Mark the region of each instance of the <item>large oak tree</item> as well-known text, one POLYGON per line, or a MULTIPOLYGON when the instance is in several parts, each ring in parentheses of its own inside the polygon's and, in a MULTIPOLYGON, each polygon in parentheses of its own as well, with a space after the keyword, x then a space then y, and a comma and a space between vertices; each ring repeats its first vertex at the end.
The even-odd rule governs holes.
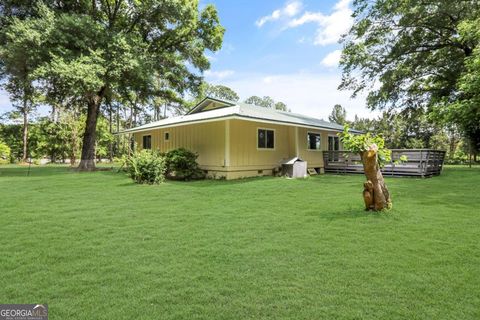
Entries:
POLYGON ((474 57, 480 42, 478 36, 474 36, 474 30, 478 30, 478 18, 480 14, 480 2, 476 0, 449 1, 441 0, 354 0, 354 25, 343 39, 344 48, 340 65, 343 70, 343 76, 340 88, 352 90, 354 95, 362 91, 368 91, 367 103, 372 109, 399 108, 422 108, 433 114, 442 109, 449 119, 465 130, 463 134, 472 139, 472 134, 478 136, 478 130, 471 130, 467 122, 472 120, 480 122, 480 116, 465 103, 462 110, 463 117, 455 116, 454 108, 443 108, 462 100, 473 100, 466 93, 470 89, 464 84, 465 74, 475 69, 474 57), (474 26, 466 33, 467 26, 474 26))
POLYGON ((95 146, 97 121, 100 111, 100 107, 106 96, 113 91, 124 92, 133 88, 139 95, 155 92, 155 84, 159 77, 168 82, 172 89, 181 94, 195 89, 200 85, 202 78, 195 70, 203 71, 209 68, 209 63, 203 52, 207 50, 215 51, 220 49, 223 38, 224 29, 220 24, 216 9, 211 4, 199 11, 198 0, 147 0, 141 1, 127 0, 71 1, 48 0, 41 3, 36 1, 27 2, 5 1, 0 5, 1 23, 7 29, 13 16, 25 21, 40 19, 46 19, 52 12, 54 19, 51 26, 45 33, 46 42, 40 49, 48 53, 42 66, 37 71, 37 75, 44 87, 62 87, 66 97, 79 97, 86 107, 87 115, 79 170, 91 170, 95 168, 95 146))

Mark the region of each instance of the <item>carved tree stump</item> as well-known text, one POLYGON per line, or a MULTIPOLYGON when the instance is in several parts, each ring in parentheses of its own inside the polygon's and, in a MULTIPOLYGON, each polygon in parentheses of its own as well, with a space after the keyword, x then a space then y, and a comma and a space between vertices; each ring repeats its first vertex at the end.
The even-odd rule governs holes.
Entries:
POLYGON ((390 195, 386 185, 378 163, 376 146, 370 148, 370 150, 360 153, 367 182, 364 183, 364 190, 363 194, 366 207, 366 210, 371 210, 378 211, 390 208, 392 204, 390 195))

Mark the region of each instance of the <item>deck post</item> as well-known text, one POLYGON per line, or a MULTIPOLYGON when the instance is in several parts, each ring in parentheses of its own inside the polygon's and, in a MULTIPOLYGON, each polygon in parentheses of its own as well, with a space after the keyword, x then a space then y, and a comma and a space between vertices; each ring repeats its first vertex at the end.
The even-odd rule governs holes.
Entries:
POLYGON ((391 176, 394 176, 394 165, 395 167, 394 163, 393 158, 394 151, 392 151, 391 156, 390 163, 391 161, 391 176))
MULTIPOLYGON (((430 150, 428 150, 427 153, 427 160, 425 168, 424 172, 425 171, 428 175, 428 169, 430 161, 430 150)), ((435 162, 435 158, 433 164, 434 170, 436 165, 435 162)), ((434 154, 435 156, 435 153, 434 154)))
POLYGON ((423 160, 423 152, 424 151, 420 150, 420 161, 419 168, 421 175, 422 178, 424 178, 423 160))

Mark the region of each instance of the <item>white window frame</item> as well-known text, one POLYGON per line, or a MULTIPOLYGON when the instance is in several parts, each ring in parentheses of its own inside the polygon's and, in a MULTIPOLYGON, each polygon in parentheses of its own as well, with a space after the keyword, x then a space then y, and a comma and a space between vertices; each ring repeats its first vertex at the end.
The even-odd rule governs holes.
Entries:
POLYGON ((327 141, 327 147, 326 151, 330 151, 328 149, 329 146, 328 137, 333 137, 338 139, 339 145, 338 143, 339 147, 339 150, 332 150, 335 151, 341 151, 342 147, 341 146, 341 141, 339 136, 335 134, 328 134, 327 141))
POLYGON ((307 150, 310 151, 322 151, 322 133, 320 132, 311 131, 307 131, 307 150), (319 149, 310 149, 309 133, 310 134, 312 134, 319 135, 319 139, 320 143, 319 149))
POLYGON ((275 151, 276 149, 276 129, 270 128, 261 127, 257 127, 256 130, 255 135, 256 133, 256 149, 259 151, 275 151), (259 148, 258 146, 259 142, 258 135, 258 130, 264 130, 273 131, 274 140, 273 147, 274 148, 259 148))

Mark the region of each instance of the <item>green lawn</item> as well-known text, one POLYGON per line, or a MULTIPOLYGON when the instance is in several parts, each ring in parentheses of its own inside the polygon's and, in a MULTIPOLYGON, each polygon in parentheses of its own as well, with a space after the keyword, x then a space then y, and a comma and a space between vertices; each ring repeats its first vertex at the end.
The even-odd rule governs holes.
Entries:
POLYGON ((480 168, 446 168, 442 176, 429 179, 387 178, 393 196, 394 209, 387 213, 367 213, 362 210, 362 176, 325 175, 302 180, 267 178, 230 181, 169 182, 159 186, 135 185, 122 174, 112 172, 74 173, 63 167, 35 167, 27 178, 26 167, 0 167, 0 303, 48 303, 52 319, 480 319, 480 168))

